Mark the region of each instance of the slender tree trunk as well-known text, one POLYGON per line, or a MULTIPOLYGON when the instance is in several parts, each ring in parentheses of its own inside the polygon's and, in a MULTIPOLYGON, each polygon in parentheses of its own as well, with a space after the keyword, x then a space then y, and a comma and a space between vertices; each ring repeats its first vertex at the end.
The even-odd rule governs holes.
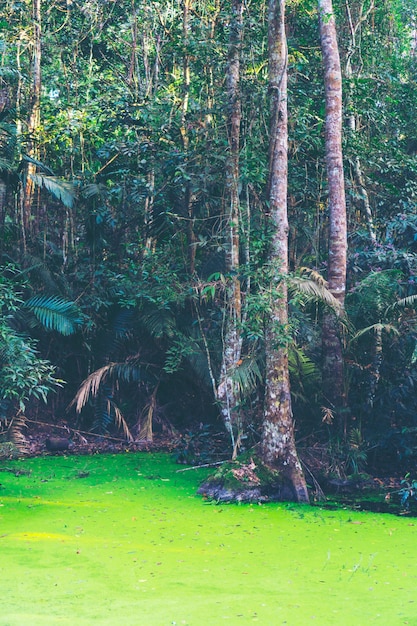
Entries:
POLYGON ((288 360, 288 346, 283 345, 278 334, 281 329, 286 330, 288 325, 288 308, 286 278, 288 271, 288 234, 287 197, 288 158, 287 79, 287 47, 285 29, 285 0, 269 0, 268 12, 269 80, 271 107, 269 159, 269 191, 270 219, 272 223, 273 233, 269 260, 272 274, 271 295, 271 313, 267 329, 265 345, 266 357, 266 385, 262 440, 261 445, 263 462, 269 466, 280 469, 292 489, 294 500, 305 502, 309 500, 304 474, 296 451, 291 401, 288 360), (279 297, 275 296, 279 288, 279 297))
MULTIPOLYGON (((346 208, 342 148, 342 78, 335 22, 331 0, 318 0, 321 45, 323 59, 326 106, 326 162, 328 182, 329 232, 328 287, 343 309, 344 304, 346 284, 347 234, 346 208)), ((345 405, 344 388, 344 376, 342 344, 337 321, 333 314, 327 312, 323 321, 323 389, 325 397, 336 410, 345 405)))
POLYGON ((147 173, 147 186, 148 192, 145 200, 144 211, 144 254, 147 255, 154 251, 156 243, 155 239, 152 235, 152 230, 154 214, 153 210, 154 206, 155 178, 155 172, 153 168, 147 173))
POLYGON ((238 399, 233 381, 233 372, 236 367, 241 355, 242 340, 240 329, 241 315, 241 288, 238 274, 239 264, 239 211, 240 207, 239 198, 239 160, 241 109, 239 85, 240 65, 240 55, 242 40, 243 18, 243 0, 233 0, 230 27, 227 74, 226 78, 228 105, 228 143, 229 151, 226 164, 226 186, 229 205, 225 221, 227 225, 226 240, 226 274, 228 278, 228 284, 226 292, 226 308, 221 369, 217 391, 217 397, 224 422, 231 435, 232 442, 235 456, 238 449, 241 427, 238 408, 238 399), (234 428, 238 434, 235 440, 234 428))
MULTIPOLYGON (((357 39, 358 30, 367 19, 374 8, 374 2, 372 1, 368 9, 364 14, 362 5, 356 23, 353 22, 351 11, 348 2, 346 5, 350 34, 350 41, 347 50, 345 68, 345 76, 348 84, 347 107, 350 111, 347 122, 348 129, 353 137, 357 132, 357 121, 355 113, 353 109, 353 88, 352 83, 354 72, 352 65, 352 59, 358 48, 357 39)), ((353 183, 356 187, 369 235, 372 245, 375 245, 377 240, 371 207, 363 173, 360 156, 356 154, 353 160, 353 183)), ((359 79, 360 72, 355 73, 359 79)))
MULTIPOLYGON (((4 238, 4 230, 6 214, 7 186, 7 176, 5 172, 1 171, 0 174, 0 254, 4 253, 3 252, 4 238)), ((8 95, 6 89, 2 88, 4 89, 0 89, 0 113, 7 109, 9 105, 9 100, 8 95)), ((0 146, 1 144, 2 137, 0 132, 0 146)))
MULTIPOLYGON (((35 136, 40 124, 41 71, 41 0, 33 0, 32 8, 33 12, 33 50, 32 73, 32 89, 27 130, 28 139, 27 146, 27 153, 29 157, 37 158, 36 140, 35 136)), ((28 163, 26 173, 26 178, 23 190, 22 211, 22 224, 24 241, 30 236, 32 207, 34 192, 34 185, 31 175, 36 172, 36 167, 33 163, 28 163)))
MULTIPOLYGON (((187 159, 187 154, 189 147, 189 135, 187 127, 187 118, 191 81, 190 58, 188 49, 190 30, 190 13, 192 5, 192 0, 182 0, 183 12, 183 40, 185 49, 183 61, 183 97, 181 107, 181 122, 180 131, 183 147, 187 159)), ((188 219, 188 224, 187 233, 189 273, 193 275, 195 271, 196 239, 194 231, 193 206, 193 197, 190 180, 186 180, 184 187, 184 212, 188 219)))
POLYGON ((375 327, 375 333, 374 352, 373 361, 369 373, 369 388, 367 400, 367 405, 372 410, 377 391, 383 359, 383 349, 382 332, 383 328, 382 324, 377 324, 375 327))
POLYGON ((4 249, 4 232, 6 213, 6 209, 7 187, 6 180, 0 175, 0 254, 3 255, 4 249))

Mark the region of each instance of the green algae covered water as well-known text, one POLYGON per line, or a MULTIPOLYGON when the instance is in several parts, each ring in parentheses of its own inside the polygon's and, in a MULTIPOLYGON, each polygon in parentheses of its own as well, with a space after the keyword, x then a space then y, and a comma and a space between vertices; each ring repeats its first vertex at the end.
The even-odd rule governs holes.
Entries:
POLYGON ((168 455, 139 453, 88 457, 48 457, 0 463, 0 484, 0 626, 72 625, 151 626, 185 625, 190 626, 238 625, 256 622, 266 626, 316 624, 322 626, 417 625, 417 585, 416 520, 380 514, 346 511, 327 511, 314 507, 282 504, 254 505, 218 505, 207 503, 194 493, 208 471, 203 469, 180 472, 168 455))

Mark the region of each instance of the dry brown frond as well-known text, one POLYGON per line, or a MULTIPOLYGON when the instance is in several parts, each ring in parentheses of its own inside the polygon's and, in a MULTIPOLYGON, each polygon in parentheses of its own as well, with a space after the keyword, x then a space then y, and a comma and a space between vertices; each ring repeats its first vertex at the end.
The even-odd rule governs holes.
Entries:
POLYGON ((317 283, 317 284, 326 288, 328 287, 328 284, 324 277, 316 270, 304 266, 299 268, 300 275, 302 275, 307 274, 311 280, 312 280, 317 283))
POLYGON ((70 405, 71 406, 75 404, 77 413, 80 413, 82 409, 87 403, 90 396, 97 396, 99 388, 102 382, 110 370, 114 367, 115 363, 111 363, 97 370, 91 374, 84 380, 70 405))
POLYGON ((114 403, 107 399, 107 410, 110 415, 113 409, 114 415, 114 419, 116 424, 118 428, 121 428, 127 440, 130 442, 135 441, 130 431, 126 421, 123 416, 120 410, 114 403))
POLYGON ((332 425, 335 417, 332 411, 329 407, 322 406, 321 408, 323 416, 322 418, 322 422, 329 425, 332 425))

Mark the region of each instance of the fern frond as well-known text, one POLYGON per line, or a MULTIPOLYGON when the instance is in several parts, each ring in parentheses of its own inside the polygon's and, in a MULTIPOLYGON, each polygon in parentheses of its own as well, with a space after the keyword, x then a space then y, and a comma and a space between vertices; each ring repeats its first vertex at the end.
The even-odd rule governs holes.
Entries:
POLYGON ((54 176, 41 174, 37 173, 38 174, 31 174, 30 176, 33 182, 38 186, 46 189, 59 200, 68 208, 72 208, 74 203, 76 192, 75 186, 70 182, 54 176))
POLYGON ((27 301, 23 306, 32 312, 40 323, 48 330, 54 330, 65 336, 68 336, 75 333, 78 328, 82 323, 82 316, 77 306, 72 302, 64 299, 58 296, 35 296, 27 301))

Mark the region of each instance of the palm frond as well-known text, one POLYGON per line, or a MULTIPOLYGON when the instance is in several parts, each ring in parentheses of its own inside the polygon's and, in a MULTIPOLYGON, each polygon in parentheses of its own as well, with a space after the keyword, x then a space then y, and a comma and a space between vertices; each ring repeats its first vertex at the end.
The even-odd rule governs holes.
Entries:
POLYGON ((417 294, 415 294, 400 299, 398 300, 387 308, 387 312, 388 312, 397 308, 415 308, 417 304, 417 294))
POLYGON ((316 365, 305 353, 301 348, 294 345, 290 345, 289 354, 289 367, 291 375, 297 377, 303 384, 307 382, 312 382, 318 377, 318 369, 316 365))
POLYGON ((54 176, 41 174, 37 173, 38 174, 31 174, 30 176, 33 182, 40 187, 46 189, 59 200, 68 208, 72 208, 74 203, 76 192, 75 186, 70 182, 54 176))
POLYGON ((120 340, 126 339, 130 337, 132 333, 133 320, 135 315, 134 309, 124 308, 118 311, 113 321, 112 327, 116 338, 120 340))
POLYGON ((307 278, 300 276, 291 276, 288 281, 290 292, 303 295, 308 301, 320 302, 333 309, 337 315, 343 315, 343 309, 338 301, 329 290, 325 284, 317 282, 311 278, 307 278))
POLYGON ((152 337, 156 339, 160 339, 165 336, 170 337, 174 336, 176 327, 175 318, 170 310, 166 309, 157 309, 141 316, 141 323, 152 337))
POLYGON ((347 294, 346 302, 346 306, 358 315, 363 317, 368 321, 380 320, 390 308, 389 304, 397 302, 399 283, 403 277, 403 273, 399 270, 395 269, 389 269, 376 272, 371 272, 357 285, 351 293, 347 294))
POLYGON ((249 396, 256 388, 262 380, 262 374, 260 370, 259 364, 254 355, 250 355, 241 359, 241 361, 232 374, 233 383, 237 392, 242 399, 249 396))
POLYGON ((83 321, 81 313, 75 304, 58 296, 36 296, 29 299, 23 306, 30 310, 41 324, 48 330, 54 330, 65 336, 74 334, 83 321))
POLYGON ((74 399, 71 404, 75 404, 76 411, 80 413, 82 409, 87 403, 90 397, 95 397, 98 395, 100 387, 103 381, 109 373, 117 364, 111 363, 100 368, 89 375, 82 383, 74 399))
POLYGON ((107 190, 106 186, 101 183, 91 183, 82 187, 81 193, 83 197, 87 198, 91 198, 97 196, 102 196, 107 194, 107 190))
POLYGON ((105 433, 108 432, 110 424, 114 422, 119 429, 122 430, 125 437, 128 441, 133 441, 133 437, 125 420, 120 409, 114 401, 111 387, 107 385, 103 385, 102 392, 95 398, 94 409, 95 419, 91 430, 101 433, 105 433))
POLYGON ((22 156, 22 160, 23 162, 27 162, 37 166, 37 167, 42 173, 47 175, 50 176, 54 176, 54 174, 52 170, 46 165, 42 162, 26 154, 22 156))
POLYGON ((5 158, 1 157, 0 158, 0 171, 11 173, 9 172, 13 171, 13 163, 9 160, 5 158))
POLYGON ((111 388, 104 384, 98 393, 94 398, 93 404, 94 412, 94 419, 91 430, 100 434, 104 434, 108 432, 110 426, 113 421, 110 408, 108 404, 108 401, 111 395, 111 388))
POLYGON ((109 412, 113 414, 115 423, 118 428, 122 430, 125 436, 128 441, 133 441, 134 439, 131 433, 126 421, 123 416, 120 410, 114 402, 113 400, 108 399, 108 406, 109 412))
POLYGON ((380 332, 384 331, 387 333, 391 333, 395 335, 399 336, 400 334, 399 330, 393 325, 389 323, 379 323, 374 324, 370 325, 356 332, 352 338, 352 341, 355 341, 362 336, 369 333, 374 332, 380 332))
POLYGON ((300 276, 308 275, 309 279, 313 281, 317 284, 323 287, 327 288, 328 284, 324 277, 316 270, 303 266, 297 269, 300 276))
POLYGON ((136 360, 133 359, 129 361, 121 363, 110 363, 102 367, 90 374, 82 383, 76 395, 70 405, 74 404, 78 414, 87 403, 90 397, 97 397, 101 386, 106 379, 121 380, 125 382, 139 382, 142 378, 142 371, 136 360))

